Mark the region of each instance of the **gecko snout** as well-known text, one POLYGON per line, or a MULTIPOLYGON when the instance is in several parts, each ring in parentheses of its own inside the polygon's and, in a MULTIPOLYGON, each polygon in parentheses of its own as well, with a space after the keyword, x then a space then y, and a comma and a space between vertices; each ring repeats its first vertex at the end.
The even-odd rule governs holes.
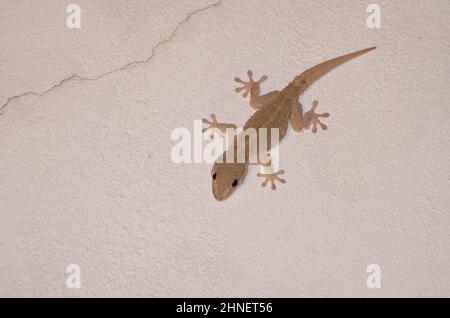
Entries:
POLYGON ((214 198, 219 201, 222 201, 224 198, 216 193, 214 192, 213 191, 214 198))

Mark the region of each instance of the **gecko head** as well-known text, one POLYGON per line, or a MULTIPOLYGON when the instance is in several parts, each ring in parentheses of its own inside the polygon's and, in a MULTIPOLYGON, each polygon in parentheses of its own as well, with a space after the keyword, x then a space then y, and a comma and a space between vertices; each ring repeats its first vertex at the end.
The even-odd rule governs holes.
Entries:
POLYGON ((243 181, 247 173, 248 168, 245 163, 220 163, 216 162, 213 167, 211 171, 212 189, 213 194, 216 200, 221 201, 227 198, 243 181))

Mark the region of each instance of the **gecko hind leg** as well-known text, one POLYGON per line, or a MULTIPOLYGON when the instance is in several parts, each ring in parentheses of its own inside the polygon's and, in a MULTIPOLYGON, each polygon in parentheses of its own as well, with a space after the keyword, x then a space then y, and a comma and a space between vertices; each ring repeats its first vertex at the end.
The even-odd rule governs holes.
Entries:
POLYGON ((318 119, 321 118, 325 118, 329 117, 330 114, 327 112, 320 114, 315 113, 315 109, 316 109, 318 105, 318 101, 314 99, 312 106, 312 107, 309 111, 305 113, 303 118, 305 123, 305 128, 308 129, 312 126, 312 132, 315 133, 317 132, 317 125, 319 125, 323 130, 327 130, 329 128, 318 119))
POLYGON ((247 83, 238 77, 234 78, 237 83, 242 84, 242 86, 235 89, 236 92, 239 93, 242 91, 244 91, 242 96, 245 98, 250 94, 250 99, 249 103, 251 107, 257 109, 264 105, 268 101, 277 94, 280 92, 276 91, 273 91, 267 94, 260 96, 260 84, 268 79, 267 75, 263 75, 258 81, 253 81, 253 73, 249 70, 247 73, 249 79, 247 83))

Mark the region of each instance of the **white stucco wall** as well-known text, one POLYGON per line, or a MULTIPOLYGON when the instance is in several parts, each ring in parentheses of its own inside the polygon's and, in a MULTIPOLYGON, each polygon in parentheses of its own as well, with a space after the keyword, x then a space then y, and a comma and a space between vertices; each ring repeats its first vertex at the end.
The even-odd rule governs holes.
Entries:
POLYGON ((11 100, 0 121, 0 296, 280 296, 450 296, 450 203, 449 130, 450 1, 377 1, 382 10, 381 29, 367 29, 366 22, 368 1, 251 1, 223 0, 216 6, 209 6, 213 1, 100 1, 76 0, 81 8, 82 29, 69 29, 65 27, 67 1, 0 1, 0 105, 10 97, 32 91, 44 96, 29 94, 11 100), (175 165, 170 158, 172 130, 177 127, 193 128, 193 121, 215 112, 220 120, 243 124, 253 111, 235 91, 234 76, 244 77, 247 70, 270 76, 262 91, 281 88, 302 70, 330 58, 375 45, 378 49, 333 71, 311 88, 300 100, 308 109, 314 98, 320 101, 318 110, 330 112, 327 132, 289 133, 281 146, 281 165, 288 183, 273 191, 261 188, 254 169, 233 196, 221 203, 214 201, 210 189, 210 164, 175 165), (382 289, 366 288, 366 267, 374 262, 382 268, 382 289), (80 264, 82 288, 67 289, 65 269, 71 263, 80 264), (75 74, 81 77, 103 76, 96 81, 63 80, 75 74), (123 67, 133 61, 148 61, 123 67))

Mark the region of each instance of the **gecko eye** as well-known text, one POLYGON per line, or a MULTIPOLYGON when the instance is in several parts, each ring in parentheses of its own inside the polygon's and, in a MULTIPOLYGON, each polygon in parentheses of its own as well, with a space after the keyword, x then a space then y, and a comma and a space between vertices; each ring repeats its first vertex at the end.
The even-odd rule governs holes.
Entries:
POLYGON ((216 173, 214 173, 212 177, 214 181, 216 178, 216 173))
POLYGON ((232 188, 233 187, 237 186, 238 182, 238 181, 239 180, 235 179, 232 184, 232 188))

